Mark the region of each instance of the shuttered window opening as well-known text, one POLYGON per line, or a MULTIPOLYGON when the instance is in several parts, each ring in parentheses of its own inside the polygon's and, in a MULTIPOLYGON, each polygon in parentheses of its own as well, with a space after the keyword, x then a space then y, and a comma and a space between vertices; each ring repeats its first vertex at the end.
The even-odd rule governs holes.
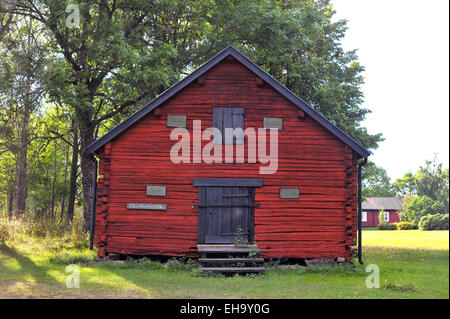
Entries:
POLYGON ((217 107, 213 107, 213 127, 217 128, 221 132, 222 136, 222 141, 214 139, 212 144, 227 144, 244 145, 244 108, 235 108, 217 107))

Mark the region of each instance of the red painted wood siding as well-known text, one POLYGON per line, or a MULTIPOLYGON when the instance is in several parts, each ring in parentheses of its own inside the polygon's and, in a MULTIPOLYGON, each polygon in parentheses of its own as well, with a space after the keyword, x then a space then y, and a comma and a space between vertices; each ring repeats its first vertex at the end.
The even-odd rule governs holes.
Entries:
MULTIPOLYGON (((366 222, 362 222, 362 227, 375 227, 379 224, 379 220, 378 215, 379 215, 379 211, 367 211, 367 220, 366 222)), ((389 212, 389 223, 393 223, 400 222, 400 220, 399 215, 397 211, 386 211, 384 212, 389 212)))
POLYGON ((302 119, 297 118, 298 109, 268 85, 257 87, 255 75, 238 62, 224 60, 204 75, 205 80, 203 85, 194 82, 158 108, 162 111, 162 115, 149 114, 105 146, 101 151, 99 190, 97 208, 96 243, 101 249, 99 253, 158 254, 196 256, 198 209, 191 206, 198 203, 198 189, 192 185, 193 178, 264 178, 264 187, 256 189, 256 202, 261 205, 255 211, 255 238, 263 257, 345 257, 349 260, 354 254, 352 247, 355 243, 357 222, 356 215, 357 200, 356 191, 357 176, 356 169, 356 155, 346 145, 308 116, 302 119), (187 115, 187 128, 192 132, 193 120, 202 120, 202 130, 212 126, 212 106, 245 107, 245 127, 262 128, 264 117, 283 117, 283 128, 279 133, 279 160, 278 171, 271 175, 259 175, 259 167, 263 164, 173 164, 168 153, 176 141, 170 141, 171 128, 166 127, 167 114, 187 115), (126 210, 127 202, 148 203, 167 203, 168 211, 152 211, 126 210), (167 197, 146 197, 146 184, 167 185, 167 197), (283 187, 300 187, 300 199, 279 199, 279 190, 283 187))

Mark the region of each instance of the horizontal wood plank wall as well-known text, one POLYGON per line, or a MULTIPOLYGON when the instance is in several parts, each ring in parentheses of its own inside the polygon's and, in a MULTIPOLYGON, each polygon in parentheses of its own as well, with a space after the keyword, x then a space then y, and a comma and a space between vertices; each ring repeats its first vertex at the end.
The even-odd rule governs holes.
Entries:
POLYGON ((150 114, 113 140, 110 149, 110 156, 104 151, 99 158, 111 158, 109 162, 100 159, 100 168, 103 179, 99 179, 99 191, 97 205, 97 244, 109 253, 185 255, 196 256, 198 213, 198 196, 198 189, 192 185, 194 178, 264 178, 264 187, 256 189, 256 202, 261 205, 255 209, 255 238, 263 257, 303 257, 307 258, 324 257, 350 257, 349 246, 356 237, 356 156, 345 149, 345 145, 310 117, 298 118, 297 108, 268 85, 257 86, 256 76, 237 61, 225 60, 205 74, 203 84, 193 83, 159 107, 161 114, 150 114), (171 128, 166 127, 167 114, 187 115, 187 129, 192 133, 193 120, 202 120, 202 130, 212 126, 212 107, 245 107, 245 127, 263 128, 263 117, 283 117, 283 128, 279 133, 279 158, 278 171, 271 175, 260 175, 259 168, 263 164, 207 164, 203 163, 175 164, 170 161, 170 150, 176 141, 170 141, 171 128), (168 206, 166 211, 126 210, 126 202, 141 203, 164 203, 168 206), (300 199, 279 199, 280 187, 299 187, 300 199), (167 186, 166 197, 146 196, 146 184, 167 186), (347 213, 346 205, 350 207, 347 213))
POLYGON ((110 163, 111 151, 111 143, 107 143, 99 153, 99 177, 97 183, 96 216, 95 232, 94 241, 98 249, 98 256, 104 256, 107 254, 107 245, 108 227, 107 222, 110 181, 111 161, 110 163))

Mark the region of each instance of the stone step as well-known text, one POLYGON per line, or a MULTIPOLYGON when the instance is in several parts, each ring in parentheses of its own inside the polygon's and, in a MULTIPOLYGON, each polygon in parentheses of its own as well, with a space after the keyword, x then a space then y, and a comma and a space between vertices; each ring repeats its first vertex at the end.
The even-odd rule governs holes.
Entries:
POLYGON ((262 258, 199 258, 198 260, 199 262, 210 263, 237 263, 241 262, 245 263, 250 262, 260 263, 264 262, 264 259, 262 258))
POLYGON ((207 272, 211 272, 230 273, 264 273, 265 271, 265 267, 201 267, 200 270, 207 272))

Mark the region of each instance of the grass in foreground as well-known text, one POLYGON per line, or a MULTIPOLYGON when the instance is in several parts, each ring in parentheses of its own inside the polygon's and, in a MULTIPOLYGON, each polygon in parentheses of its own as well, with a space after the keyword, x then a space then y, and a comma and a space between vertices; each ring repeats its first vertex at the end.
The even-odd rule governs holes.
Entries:
POLYGON ((410 231, 400 232, 374 231, 364 233, 365 243, 364 250, 365 266, 346 266, 333 268, 271 269, 263 276, 247 277, 202 277, 195 271, 183 269, 176 263, 168 269, 163 269, 159 264, 148 261, 141 263, 129 262, 124 264, 110 263, 88 263, 95 258, 95 253, 84 248, 75 248, 68 242, 57 242, 53 239, 43 239, 38 241, 31 237, 23 236, 0 246, 0 297, 7 298, 154 298, 449 298, 449 271, 448 232, 432 232, 410 231), (80 267, 80 289, 69 289, 65 287, 66 279, 65 266, 70 263, 78 263, 80 267), (380 267, 381 289, 367 289, 365 285, 366 278, 365 267, 369 264, 376 264, 380 267), (405 248, 404 244, 413 237, 414 244, 412 248, 405 248))

